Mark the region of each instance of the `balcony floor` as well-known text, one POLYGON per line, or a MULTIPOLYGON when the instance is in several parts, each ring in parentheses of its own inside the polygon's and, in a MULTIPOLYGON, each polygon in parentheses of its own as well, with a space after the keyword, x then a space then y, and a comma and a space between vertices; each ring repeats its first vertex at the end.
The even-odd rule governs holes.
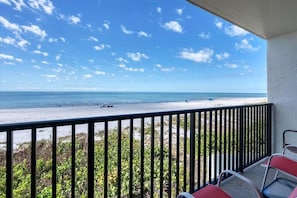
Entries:
MULTIPOLYGON (((236 198, 248 198, 255 197, 255 193, 254 192, 251 188, 247 187, 246 183, 245 183, 238 179, 234 177, 230 177, 232 178, 227 179, 222 183, 221 187, 233 197, 236 198)), ((265 168, 260 164, 266 159, 264 159, 248 168, 244 170, 243 175, 248 178, 260 189, 261 187, 262 182, 265 170, 265 168)))

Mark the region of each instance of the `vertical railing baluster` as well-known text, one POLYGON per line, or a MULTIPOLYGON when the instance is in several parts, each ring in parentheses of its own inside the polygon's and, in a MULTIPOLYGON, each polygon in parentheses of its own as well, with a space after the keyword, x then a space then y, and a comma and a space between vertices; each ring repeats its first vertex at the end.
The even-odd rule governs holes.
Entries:
POLYGON ((105 121, 104 124, 104 198, 107 198, 108 196, 108 121, 105 121))
POLYGON ((159 194, 160 198, 164 197, 163 196, 163 169, 164 171, 163 163, 163 159, 164 155, 163 157, 164 147, 164 118, 162 114, 161 118, 160 123, 161 121, 160 132, 160 179, 159 177, 160 183, 160 190, 159 188, 160 192, 159 194))
POLYGON ((203 125, 204 123, 203 130, 203 146, 204 144, 203 149, 204 149, 203 152, 203 186, 207 185, 206 184, 206 179, 207 175, 206 175, 208 171, 207 170, 207 156, 208 158, 207 153, 207 112, 205 111, 203 111, 203 120, 204 118, 203 125))
POLYGON ((266 133, 267 137, 267 155, 270 156, 272 151, 272 144, 271 140, 272 140, 271 134, 272 126, 272 104, 268 104, 267 107, 267 135, 266 133))
POLYGON ((242 168, 245 168, 246 160, 246 146, 245 142, 246 136, 246 108, 244 107, 242 107, 243 114, 242 123, 243 127, 242 128, 243 132, 242 130, 242 136, 243 136, 242 140, 241 144, 242 142, 242 149, 243 153, 242 153, 243 155, 242 156, 243 162, 242 160, 243 166, 242 168))
POLYGON ((236 170, 235 165, 235 157, 236 159, 235 152, 235 132, 236 134, 235 125, 235 108, 232 108, 231 115, 231 121, 232 119, 231 123, 232 139, 232 143, 231 141, 232 145, 232 170, 236 170))
POLYGON ((248 164, 252 163, 251 162, 251 147, 250 143, 251 145, 250 138, 251 131, 250 128, 250 107, 247 107, 247 119, 248 117, 247 123, 247 127, 246 125, 247 131, 247 141, 246 139, 247 147, 247 153, 248 151, 247 158, 248 164))
POLYGON ((261 159, 263 156, 264 151, 263 153, 264 150, 264 127, 263 129, 264 125, 264 111, 263 106, 260 106, 261 112, 261 122, 260 120, 261 124, 261 159))
POLYGON ((168 137, 169 135, 168 140, 169 153, 168 160, 168 174, 169 172, 168 179, 168 197, 172 197, 171 196, 172 189, 171 191, 172 183, 172 116, 170 113, 169 118, 169 132, 168 137))
POLYGON ((222 110, 224 111, 224 117, 223 126, 224 142, 224 158, 223 169, 227 169, 227 158, 226 160, 227 156, 227 113, 226 109, 222 110))
POLYGON ((194 182, 195 172, 194 174, 195 166, 195 113, 191 112, 193 113, 190 113, 190 165, 189 163, 190 169, 190 192, 193 193, 194 191, 194 182))
POLYGON ((176 130, 177 135, 176 140, 176 195, 180 193, 179 192, 180 188, 179 189, 180 182, 179 178, 180 176, 180 165, 179 167, 180 160, 179 155, 180 157, 180 114, 177 114, 176 128, 177 132, 176 130))
POLYGON ((197 161, 198 165, 197 171, 198 173, 198 189, 202 188, 201 187, 201 113, 199 110, 198 115, 198 129, 197 127, 198 133, 197 131, 198 139, 197 137, 198 141, 198 149, 197 147, 198 153, 197 151, 198 155, 198 163, 197 161))
POLYGON ((244 140, 243 135, 243 126, 244 128, 243 123, 243 109, 241 106, 240 111, 240 122, 239 127, 240 125, 239 136, 240 139, 239 144, 239 148, 240 146, 239 151, 240 155, 239 156, 239 171, 242 172, 243 172, 243 138, 244 140))
POLYGON ((133 123, 133 119, 130 119, 130 128, 129 137, 130 135, 129 140, 129 149, 130 153, 129 158, 129 177, 130 175, 129 180, 129 197, 133 197, 133 127, 134 129, 133 123))
POLYGON ((170 113, 169 118, 169 127, 168 142, 169 146, 168 150, 169 148, 168 164, 168 173, 169 171, 168 180, 168 197, 171 197, 172 192, 171 188, 172 190, 172 116, 170 113))
POLYGON ((94 122, 89 122, 88 125, 88 198, 93 198, 94 196, 94 135, 95 137, 94 130, 94 122))
POLYGON ((236 171, 238 171, 240 167, 240 161, 239 163, 240 153, 240 108, 236 108, 236 121, 237 119, 236 124, 236 171))
POLYGON ((232 159, 231 152, 231 137, 232 133, 231 128, 231 109, 228 109, 228 113, 227 122, 228 122, 227 129, 228 133, 227 131, 228 135, 228 155, 227 159, 228 169, 231 169, 231 157, 232 159))
POLYGON ((184 162, 183 167, 184 165, 183 179, 184 177, 183 191, 187 191, 186 184, 187 186, 187 113, 184 113, 184 154, 183 152, 184 156, 183 155, 184 159, 183 160, 184 162))
POLYGON ((256 112, 256 108, 254 105, 253 110, 253 152, 254 150, 253 155, 253 160, 257 160, 257 146, 256 148, 257 143, 256 130, 257 130, 256 123, 257 123, 256 116, 257 118, 256 114, 257 116, 256 112))
POLYGON ((214 144, 215 142, 214 149, 214 181, 216 184, 217 180, 217 173, 218 175, 217 168, 218 168, 217 165, 218 161, 217 163, 217 156, 218 158, 217 154, 218 148, 217 149, 218 145, 218 112, 219 111, 215 110, 215 117, 214 132, 215 133, 214 136, 214 144))
POLYGON ((121 157, 121 153, 122 147, 121 149, 122 142, 121 144, 122 134, 122 127, 121 123, 122 124, 121 120, 118 120, 118 140, 117 145, 118 143, 117 158, 117 197, 120 198, 121 196, 121 164, 122 166, 121 157))
POLYGON ((55 126, 53 127, 53 131, 52 148, 52 197, 56 197, 57 193, 57 126, 55 126))
POLYGON ((209 133, 208 131, 209 137, 209 149, 208 147, 209 152, 208 152, 209 154, 208 159, 209 157, 209 161, 208 164, 209 162, 208 171, 209 175, 207 176, 209 176, 208 181, 209 179, 208 183, 211 183, 212 181, 212 111, 210 111, 208 112, 209 116, 209 133))
POLYGON ((7 130, 6 135, 7 140, 6 145, 6 197, 9 198, 13 197, 13 131, 11 130, 7 130))
POLYGON ((141 140, 140 145, 141 149, 140 158, 140 193, 143 197, 144 195, 144 129, 145 131, 144 126, 144 117, 142 117, 141 120, 141 140))
POLYGON ((150 166, 151 170, 150 175, 151 175, 150 182, 150 197, 153 198, 154 196, 154 176, 155 178, 154 171, 154 166, 155 150, 154 146, 155 144, 155 120, 153 116, 151 118, 151 155, 150 166))
POLYGON ((259 134, 260 134, 259 129, 259 109, 257 105, 256 107, 256 124, 257 122, 256 127, 257 136, 256 134, 257 137, 257 156, 256 160, 258 160, 260 155, 260 141, 259 137, 260 139, 259 134))
POLYGON ((71 133, 72 133, 71 136, 71 197, 73 198, 77 197, 75 196, 76 178, 76 174, 75 170, 76 166, 76 135, 75 124, 72 124, 71 133))
POLYGON ((34 198, 36 197, 36 158, 36 149, 37 139, 36 128, 32 128, 31 141, 31 197, 34 198))
POLYGON ((223 171, 222 170, 222 139, 223 141, 222 134, 222 119, 223 121, 222 114, 222 109, 220 109, 219 112, 219 137, 220 135, 219 140, 219 172, 223 171))

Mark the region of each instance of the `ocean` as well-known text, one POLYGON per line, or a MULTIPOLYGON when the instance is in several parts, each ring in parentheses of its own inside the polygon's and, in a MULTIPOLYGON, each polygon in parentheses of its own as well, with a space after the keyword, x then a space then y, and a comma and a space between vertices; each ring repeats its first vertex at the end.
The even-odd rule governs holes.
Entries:
POLYGON ((191 92, 183 92, 185 93, 177 92, 60 92, 44 91, 40 92, 34 91, 35 92, 28 91, 24 92, 14 91, 0 91, 0 109, 32 108, 49 107, 85 106, 98 105, 132 104, 135 103, 152 103, 171 102, 186 101, 209 100, 213 100, 223 98, 245 98, 262 97, 266 97, 266 93, 213 93, 191 92))

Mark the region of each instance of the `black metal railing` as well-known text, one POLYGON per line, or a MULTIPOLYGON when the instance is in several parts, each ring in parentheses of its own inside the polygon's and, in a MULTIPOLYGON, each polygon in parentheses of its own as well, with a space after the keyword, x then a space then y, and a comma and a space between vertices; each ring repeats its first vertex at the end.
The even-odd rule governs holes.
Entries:
POLYGON ((11 197, 19 195, 23 197, 72 197, 175 197, 181 191, 193 191, 209 183, 215 183, 218 173, 225 169, 240 171, 271 153, 271 104, 253 105, 164 112, 74 119, 0 125, 0 135, 5 136, 7 140, 0 145, 0 197, 11 197))

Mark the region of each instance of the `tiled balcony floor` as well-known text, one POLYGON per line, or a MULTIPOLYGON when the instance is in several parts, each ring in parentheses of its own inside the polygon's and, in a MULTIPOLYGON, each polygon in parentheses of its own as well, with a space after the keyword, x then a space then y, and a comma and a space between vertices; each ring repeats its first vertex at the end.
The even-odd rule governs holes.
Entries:
MULTIPOLYGON (((236 198, 250 198, 255 197, 255 194, 253 190, 245 183, 238 179, 234 177, 231 177, 222 183, 221 187, 233 197, 236 198)), ((262 161, 244 170, 243 175, 248 178, 260 189, 261 187, 262 182, 265 170, 265 169, 261 164, 262 161)))

